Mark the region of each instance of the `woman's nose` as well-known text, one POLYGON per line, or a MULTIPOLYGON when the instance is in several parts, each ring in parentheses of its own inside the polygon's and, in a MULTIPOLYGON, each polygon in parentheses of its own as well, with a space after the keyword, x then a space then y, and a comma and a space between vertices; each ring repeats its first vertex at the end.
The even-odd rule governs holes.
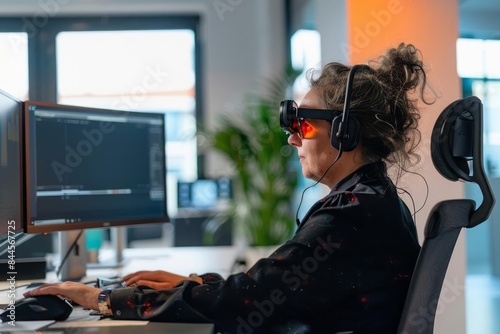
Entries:
POLYGON ((297 134, 295 133, 296 134, 292 134, 288 137, 288 141, 289 145, 299 147, 301 143, 301 140, 297 134))

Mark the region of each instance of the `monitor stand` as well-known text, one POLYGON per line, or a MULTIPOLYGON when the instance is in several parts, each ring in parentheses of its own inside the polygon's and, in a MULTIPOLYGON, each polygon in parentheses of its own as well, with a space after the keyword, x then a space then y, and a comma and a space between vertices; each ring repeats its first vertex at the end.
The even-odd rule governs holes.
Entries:
POLYGON ((87 255, 85 233, 81 230, 76 230, 74 231, 70 231, 58 232, 59 240, 59 247, 60 261, 59 266, 57 269, 57 275, 59 280, 64 281, 79 281, 86 276, 87 262, 87 255))
POLYGON ((114 252, 114 259, 103 261, 105 262, 97 262, 87 263, 87 268, 119 268, 123 267, 124 263, 124 258, 123 253, 126 243, 126 232, 125 227, 111 227, 110 230, 110 236, 111 246, 114 252))
POLYGON ((62 266, 57 269, 57 276, 60 281, 79 281, 86 276, 86 272, 87 268, 119 268, 123 266, 123 252, 125 244, 125 232, 123 227, 114 227, 110 229, 111 233, 111 240, 112 246, 115 252, 115 260, 101 263, 87 263, 88 254, 86 247, 86 240, 84 230, 79 230, 58 232, 59 238, 59 243, 60 263, 62 266))

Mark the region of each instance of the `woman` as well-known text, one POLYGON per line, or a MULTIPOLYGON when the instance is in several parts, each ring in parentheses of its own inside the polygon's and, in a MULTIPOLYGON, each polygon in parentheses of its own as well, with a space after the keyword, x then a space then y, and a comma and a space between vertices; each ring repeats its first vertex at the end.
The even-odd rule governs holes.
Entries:
MULTIPOLYGON (((359 129, 354 134, 357 144, 339 152, 344 142, 341 134, 340 145, 332 145, 332 136, 337 136, 337 121, 328 120, 317 118, 294 119, 291 114, 288 143, 297 148, 304 176, 331 187, 331 193, 313 205, 300 224, 294 236, 267 258, 261 259, 248 272, 234 274, 225 279, 216 274, 187 277, 161 271, 139 272, 124 277, 126 284, 138 286, 102 293, 99 289, 72 282, 45 285, 32 291, 31 295, 56 294, 66 297, 81 305, 110 314, 117 319, 147 319, 153 321, 192 322, 212 322, 220 333, 331 333, 351 331, 358 333, 395 333, 416 259, 420 249, 410 211, 398 196, 396 187, 387 175, 386 165, 395 164, 401 172, 409 165, 419 139, 417 101, 409 96, 419 87, 419 97, 425 102, 426 77, 418 50, 412 45, 401 44, 357 71, 353 77, 349 123, 359 123, 359 129)), ((325 65, 318 78, 310 77, 311 88, 302 101, 300 107, 326 113, 343 108, 350 67, 337 63, 325 65)))

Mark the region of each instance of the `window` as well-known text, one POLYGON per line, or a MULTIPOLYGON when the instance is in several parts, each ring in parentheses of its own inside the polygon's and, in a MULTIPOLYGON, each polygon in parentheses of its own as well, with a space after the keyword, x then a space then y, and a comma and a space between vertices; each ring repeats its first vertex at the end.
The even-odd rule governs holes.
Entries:
POLYGON ((0 74, 0 89, 21 100, 26 100, 28 97, 28 38, 26 33, 20 32, 0 32, 0 74))
POLYGON ((500 54, 500 40, 491 40, 471 39, 459 38, 457 41, 457 70, 460 77, 477 78, 500 79, 500 69, 498 65, 498 61, 500 54))
POLYGON ((462 38, 457 40, 457 72, 462 79, 463 85, 464 96, 477 96, 483 103, 484 154, 486 171, 491 177, 500 177, 500 71, 497 60, 500 58, 500 40, 464 39, 462 38))
POLYGON ((300 29, 293 34, 290 41, 291 47, 291 59, 293 68, 297 69, 301 69, 305 72, 298 77, 294 85, 294 98, 297 102, 301 101, 303 97, 310 87, 306 79, 306 73, 310 68, 320 69, 321 61, 321 40, 319 32, 314 30, 300 29))
MULTIPOLYGON (((178 180, 193 180, 202 172, 199 168, 196 141, 196 123, 200 118, 200 90, 198 48, 198 16, 163 16, 141 17, 52 18, 35 32, 28 34, 22 31, 22 20, 8 19, 0 21, 0 47, 2 52, 0 88, 23 100, 31 99, 64 104, 150 112, 165 112, 167 136, 166 140, 168 184, 176 184, 178 180)), ((176 192, 173 186, 168 198, 171 212, 176 210, 176 192)))

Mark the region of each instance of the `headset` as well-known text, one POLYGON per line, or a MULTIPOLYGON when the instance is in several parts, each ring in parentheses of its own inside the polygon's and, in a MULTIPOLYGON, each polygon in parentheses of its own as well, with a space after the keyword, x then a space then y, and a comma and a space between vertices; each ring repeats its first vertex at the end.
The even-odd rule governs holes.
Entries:
POLYGON ((445 178, 452 181, 460 180, 478 183, 484 200, 476 211, 472 215, 469 227, 475 226, 487 219, 495 203, 495 199, 484 170, 483 161, 483 142, 482 101, 473 95, 453 102, 445 108, 436 121, 431 137, 431 158, 436 169, 445 178), (473 166, 470 170, 469 162, 473 166))
POLYGON ((331 134, 331 145, 339 151, 339 155, 344 151, 351 151, 357 146, 359 137, 359 131, 360 125, 358 120, 353 117, 350 117, 349 112, 353 78, 357 70, 369 67, 366 65, 355 65, 350 69, 347 80, 343 111, 320 109, 310 109, 295 107, 296 103, 292 100, 285 100, 280 103, 280 128, 289 134, 294 118, 300 118, 319 119, 332 121, 331 134))

